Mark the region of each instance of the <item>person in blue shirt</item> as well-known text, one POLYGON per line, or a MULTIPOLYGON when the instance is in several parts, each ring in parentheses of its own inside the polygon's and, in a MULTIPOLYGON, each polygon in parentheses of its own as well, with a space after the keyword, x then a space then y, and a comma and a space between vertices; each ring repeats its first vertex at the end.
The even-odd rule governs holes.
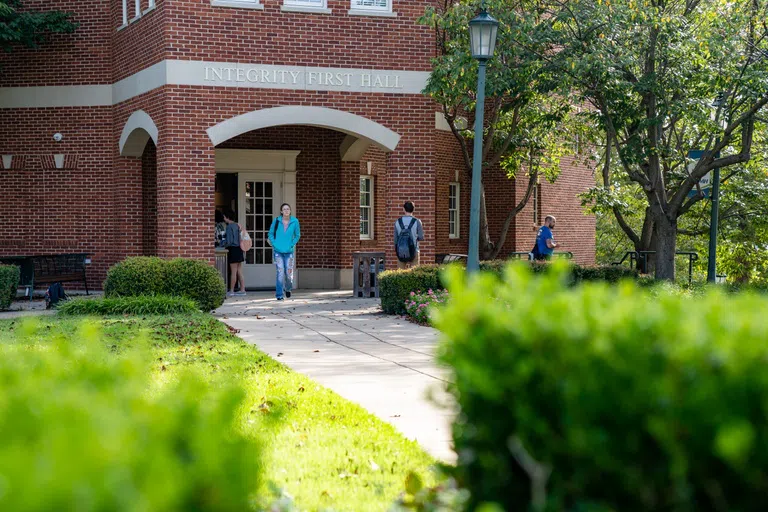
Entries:
POLYGON ((548 215, 545 219, 544 224, 538 229, 536 244, 537 242, 538 255, 537 259, 546 260, 551 259, 553 251, 558 245, 553 238, 552 230, 555 226, 556 220, 554 216, 548 215))
POLYGON ((293 286, 295 268, 295 247, 300 238, 300 224, 296 217, 291 216, 291 206, 284 202, 281 206, 281 215, 275 218, 268 233, 268 240, 273 249, 273 260, 276 266, 276 300, 283 300, 285 296, 290 299, 293 286))

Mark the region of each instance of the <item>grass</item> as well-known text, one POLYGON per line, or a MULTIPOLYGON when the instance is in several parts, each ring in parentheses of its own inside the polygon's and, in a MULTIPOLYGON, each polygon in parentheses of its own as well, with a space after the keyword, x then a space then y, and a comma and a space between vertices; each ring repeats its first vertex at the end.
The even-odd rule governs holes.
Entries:
MULTIPOLYGON (((230 333, 227 326, 206 314, 185 316, 111 317, 95 320, 101 326, 104 342, 112 352, 118 353, 138 343, 142 335, 150 340, 153 370, 158 382, 169 381, 183 368, 190 367, 201 373, 212 383, 222 374, 239 379, 247 394, 238 422, 243 432, 261 441, 265 449, 262 471, 264 487, 257 492, 262 503, 273 500, 272 488, 287 490, 300 510, 371 511, 386 510, 402 489, 408 472, 413 470, 432 481, 428 468, 436 462, 414 442, 404 439, 393 427, 370 414, 363 409, 277 362, 230 333)), ((38 319, 0 321, 0 343, 50 343, 54 336, 75 337, 81 320, 65 317, 43 317, 38 319), (19 329, 21 322, 36 322, 32 336, 21 338, 19 329)))

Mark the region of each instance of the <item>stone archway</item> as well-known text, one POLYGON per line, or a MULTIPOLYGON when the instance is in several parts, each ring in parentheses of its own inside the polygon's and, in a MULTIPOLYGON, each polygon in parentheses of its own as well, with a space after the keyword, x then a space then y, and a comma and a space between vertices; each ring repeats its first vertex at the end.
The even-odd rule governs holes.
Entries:
POLYGON ((393 152, 400 141, 400 135, 382 125, 364 117, 338 110, 323 107, 301 106, 284 106, 253 111, 227 120, 208 128, 207 133, 214 147, 243 133, 270 127, 293 125, 312 126, 331 129, 348 134, 338 149, 343 161, 358 161, 372 144, 385 152, 393 152))
POLYGON ((132 113, 126 122, 119 141, 119 152, 121 156, 140 157, 143 155, 146 145, 150 138, 156 147, 158 144, 159 130, 150 116, 144 110, 139 110, 132 113))

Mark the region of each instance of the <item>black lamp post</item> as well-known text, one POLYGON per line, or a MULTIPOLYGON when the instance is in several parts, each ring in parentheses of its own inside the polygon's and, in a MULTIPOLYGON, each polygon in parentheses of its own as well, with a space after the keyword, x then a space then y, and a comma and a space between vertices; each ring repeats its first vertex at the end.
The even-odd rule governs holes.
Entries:
POLYGON ((471 194, 470 221, 467 272, 476 272, 479 268, 480 193, 482 181, 482 159, 486 65, 487 60, 492 57, 495 49, 498 25, 498 21, 488 14, 483 5, 479 15, 469 22, 471 55, 479 61, 476 109, 475 114, 475 132, 471 194))

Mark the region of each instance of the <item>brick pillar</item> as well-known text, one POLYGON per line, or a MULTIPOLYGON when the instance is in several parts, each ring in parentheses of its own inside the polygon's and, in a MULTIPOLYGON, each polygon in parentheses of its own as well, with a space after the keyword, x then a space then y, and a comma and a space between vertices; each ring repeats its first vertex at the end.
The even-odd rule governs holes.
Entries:
POLYGON ((142 254, 142 217, 143 213, 142 204, 142 171, 140 158, 116 156, 114 163, 114 185, 112 189, 114 201, 113 227, 114 241, 109 260, 114 263, 122 260, 130 256, 137 256, 142 254))
POLYGON ((214 224, 215 155, 213 146, 203 127, 189 127, 184 125, 185 116, 168 117, 165 133, 161 134, 157 150, 157 255, 165 258, 178 257, 202 259, 214 264, 214 248, 212 235, 214 224))

